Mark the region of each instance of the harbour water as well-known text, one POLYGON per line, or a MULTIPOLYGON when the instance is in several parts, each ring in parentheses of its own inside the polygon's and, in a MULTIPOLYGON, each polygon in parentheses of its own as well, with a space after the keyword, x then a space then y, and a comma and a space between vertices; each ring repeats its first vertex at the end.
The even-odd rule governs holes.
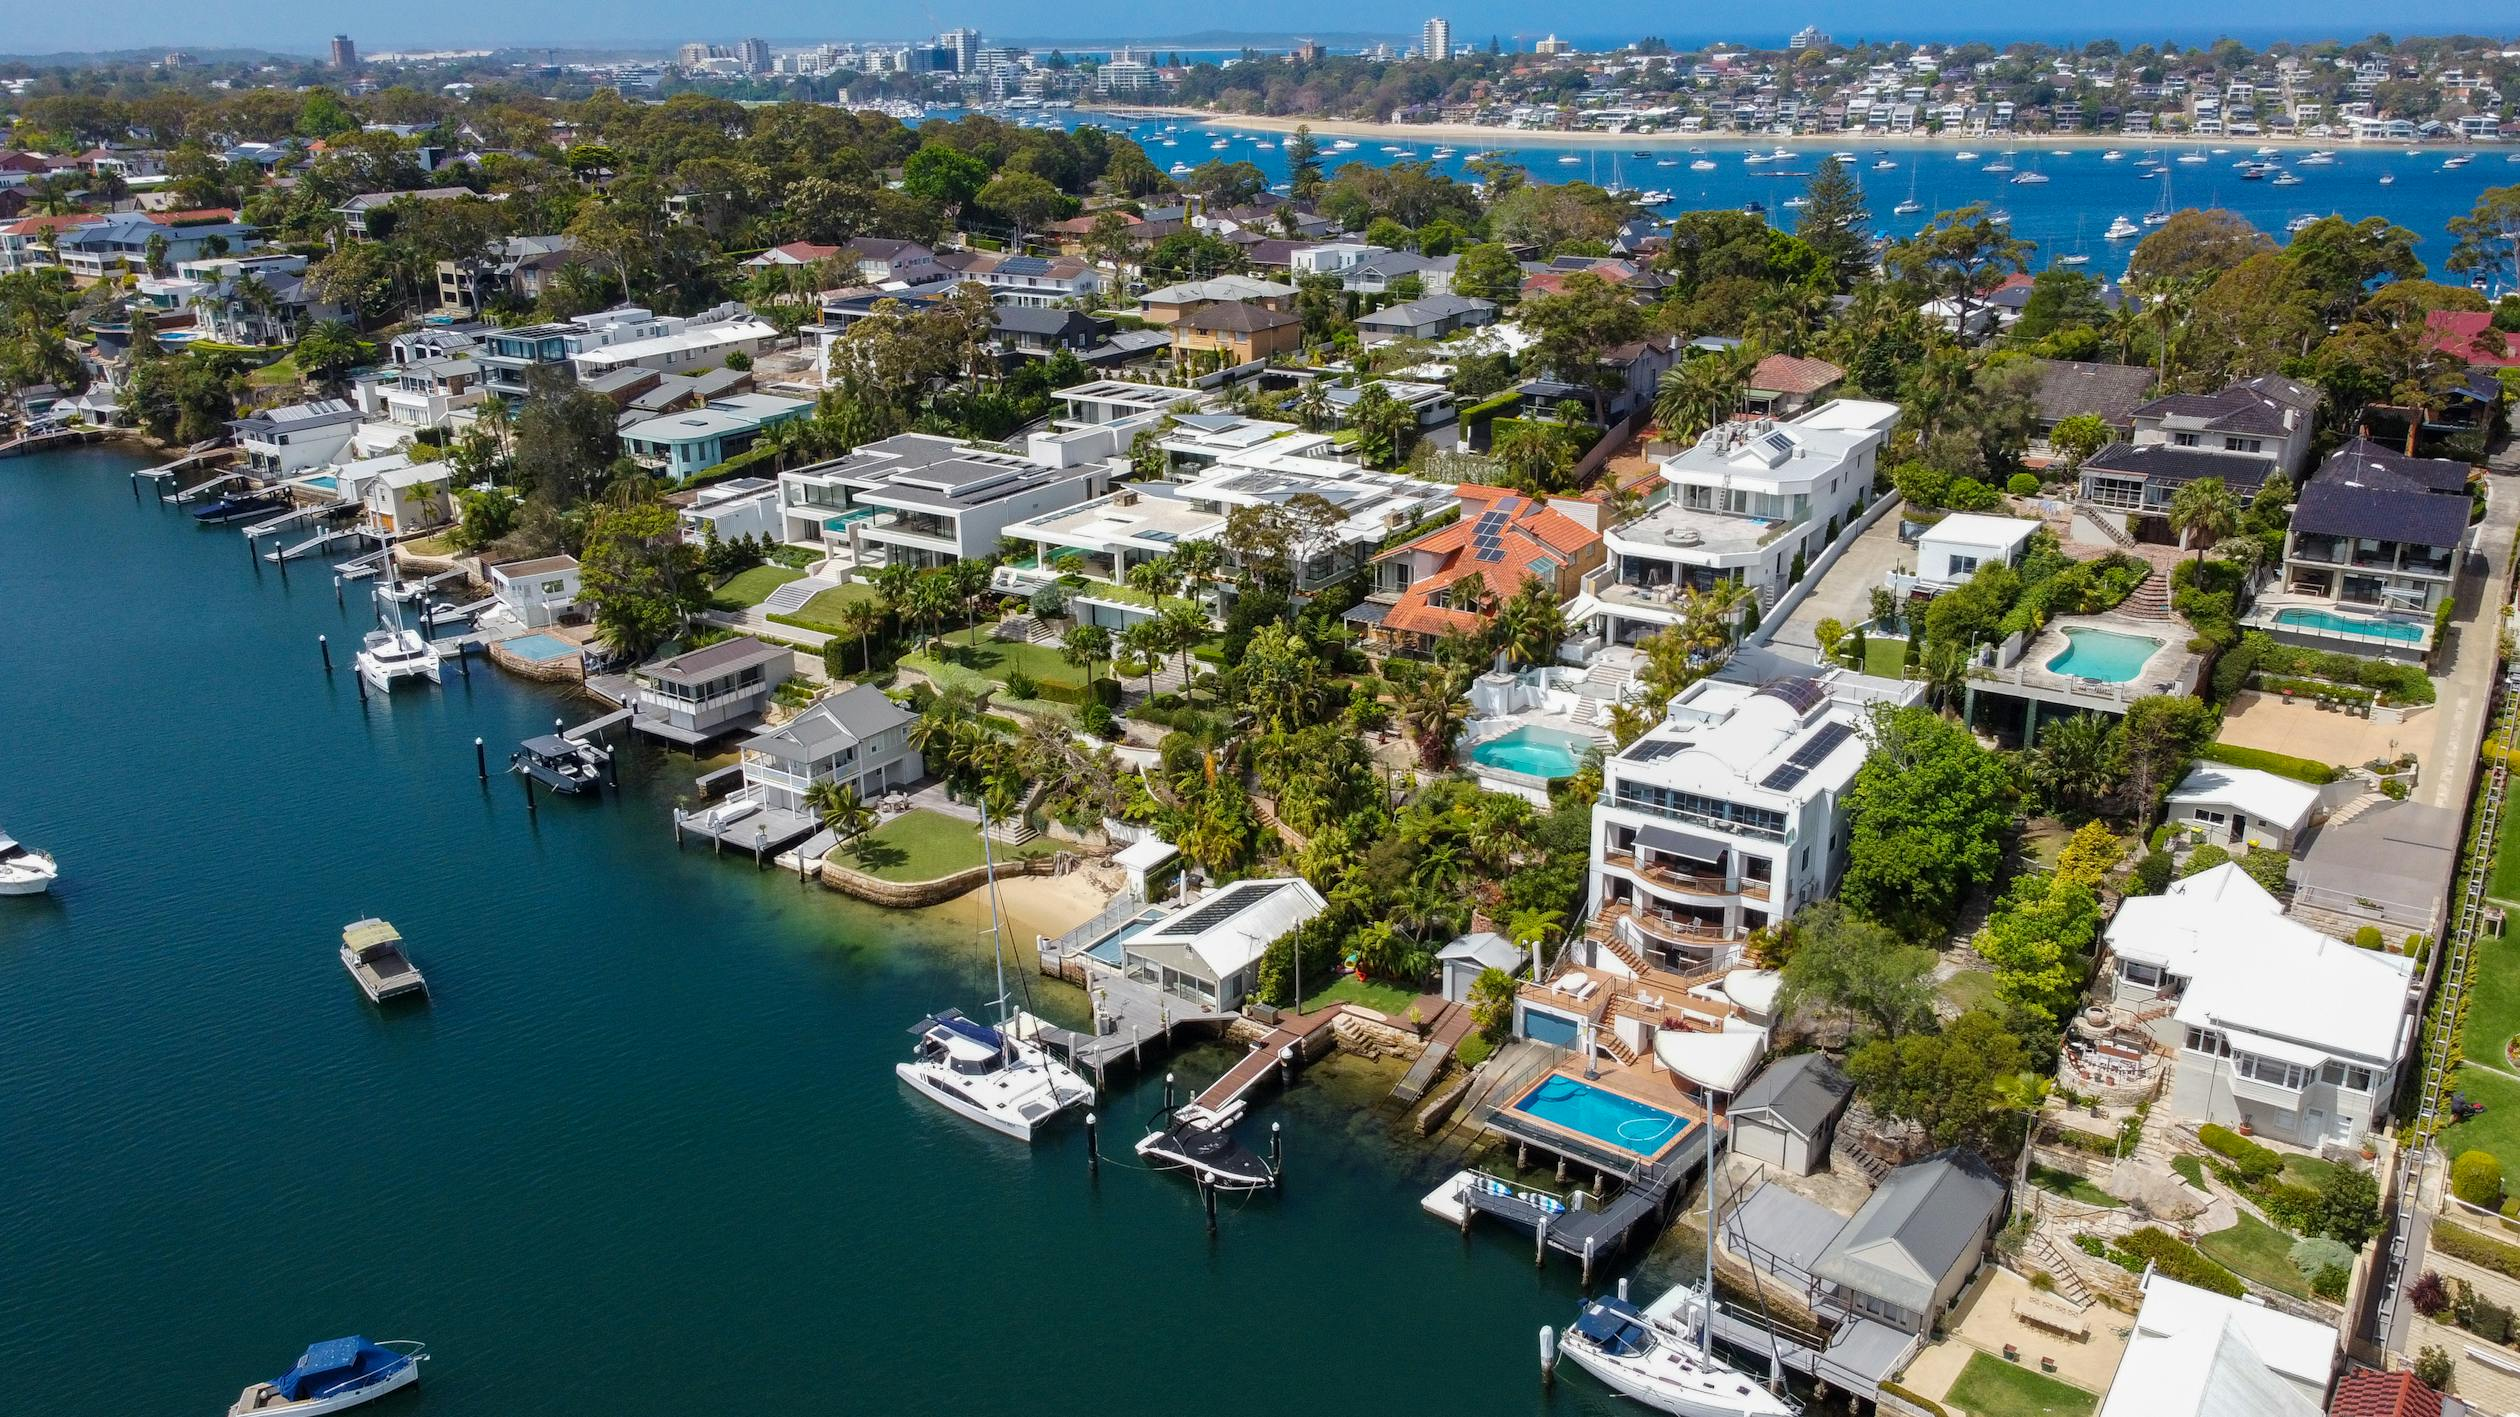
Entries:
MULTIPOLYGON (((977 1403, 1125 1414, 1393 1410, 1474 1414, 1621 1410, 1580 1375, 1541 1390, 1534 1334, 1570 1316, 1578 1281, 1562 1259, 1535 1271, 1527 1239, 1485 1230, 1466 1241, 1416 1208, 1439 1175, 1376 1108, 1393 1076, 1333 1061, 1254 1114, 1287 1127, 1289 1185, 1226 1211, 1211 1243, 1192 1187, 1136 1169, 1127 1147, 1158 1102, 1160 1074, 1107 1099, 1099 1182, 1075 1126, 1027 1150, 914 1101, 891 1074, 923 1010, 984 1001, 988 966, 967 912, 891 915, 671 842, 666 806, 693 776, 689 758, 631 753, 618 801, 547 800, 529 817, 513 779, 475 780, 471 739, 505 751, 584 704, 487 667, 363 707, 347 670, 366 597, 338 606, 327 572, 254 570, 238 537, 131 495, 129 452, 86 448, 0 461, 0 824, 60 857, 66 877, 55 897, 0 902, 0 1412, 205 1414, 336 1333, 426 1340, 435 1355, 419 1387, 380 1411, 513 1417, 637 1417, 727 1406, 758 1413, 965 1411, 977 1403), (382 1014, 362 1001, 334 958, 341 924, 367 914, 393 920, 431 980, 431 1004, 382 1014), (341 673, 321 673, 316 635, 330 634, 341 673)), ((1697 1263, 1684 1236, 1637 1268, 1643 1293, 1697 1263)), ((1232 1056, 1208 1047, 1176 1060, 1185 1083, 1206 1081, 1232 1056)), ((1078 996, 1035 988, 1038 1008, 1074 1020, 1078 996)))
MULTIPOLYGON (((2171 141, 2133 136, 2059 144, 2026 134, 2014 143, 1995 138, 1890 141, 1861 133, 1744 137, 1661 135, 1576 144, 1513 131, 1441 140, 1413 136, 1404 128, 1349 139, 1353 149, 1322 153, 1326 171, 1353 162, 1433 161, 1438 171, 1466 181, 1471 157, 1492 150, 1543 182, 1580 181, 1669 192, 1674 200, 1653 210, 1665 218, 1690 210, 1735 209, 1757 200, 1776 224, 1790 230, 1796 213, 1782 203, 1803 193, 1811 173, 1833 152, 1849 153, 1877 231, 1907 238, 1940 213, 1977 201, 2010 213, 2014 234, 2038 244, 2030 267, 2043 268, 2059 255, 2085 254, 2088 274, 2121 276, 2137 241, 2108 242, 2103 234, 2120 214, 2136 222, 2158 205, 2230 209, 2282 241, 2289 223, 2302 216, 2385 217, 2419 235, 2418 253, 2437 280, 2459 283, 2444 267, 2453 243, 2447 222, 2469 211, 2486 188, 2520 182, 2520 150, 2491 144, 2465 148, 2334 142, 2332 162, 2301 165, 2313 148, 2287 143, 2270 157, 2302 180, 2291 186, 2243 178, 2236 166, 2267 140, 2253 136, 2171 141), (2140 178, 2137 161, 2149 154, 2168 164, 2166 178, 2140 178), (1912 195, 1923 210, 1900 216, 1893 209, 1912 195), (1791 157, 1752 164, 1747 158, 1781 149, 1791 157), (1986 166, 2009 156, 2011 172, 1987 172, 1986 166), (2462 152, 2473 160, 2454 170, 2443 164, 2462 152), (2012 178, 2035 172, 2046 182, 2015 183, 2012 178), (1698 159, 1713 162, 1712 170, 1691 170, 1698 159), (2103 159, 2112 144, 2122 157, 2103 159)), ((1285 179, 1284 134, 1178 120, 1159 122, 1069 110, 1061 121, 1114 127, 1137 141, 1159 167, 1249 160, 1275 183, 1285 179)))

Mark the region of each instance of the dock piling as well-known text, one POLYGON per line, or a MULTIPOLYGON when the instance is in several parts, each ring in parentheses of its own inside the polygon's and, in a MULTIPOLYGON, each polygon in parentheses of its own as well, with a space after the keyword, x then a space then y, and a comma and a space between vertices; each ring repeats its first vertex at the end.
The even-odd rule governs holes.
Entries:
POLYGON ((477 735, 473 744, 476 754, 476 765, 478 779, 485 784, 487 779, 486 758, 486 749, 484 739, 477 735))
POLYGON ((1539 1347, 1542 1378, 1544 1387, 1552 1386, 1558 1351, 1556 1337, 1552 1326, 1542 1326, 1539 1331, 1539 1347))
POLYGON ((327 636, 319 634, 318 638, 321 657, 324 670, 328 675, 333 669, 327 636))
POLYGON ((1544 1267, 1545 1259, 1549 1226, 1549 1219, 1544 1213, 1537 1223, 1535 1233, 1535 1267, 1544 1267))
POLYGON ((620 786, 618 775, 618 751, 608 751, 606 762, 608 782, 610 787, 618 793, 620 786))
POLYGON ((345 604, 343 577, 337 574, 333 578, 333 583, 336 593, 337 606, 345 604))
POLYGON ((1165 1078, 1164 1091, 1164 1106, 1167 1111, 1171 1110, 1174 1105, 1175 1074, 1168 1070, 1165 1078))
POLYGON ((354 678, 362 705, 368 700, 368 688, 366 676, 354 667, 354 678))
POLYGON ((1586 1235, 1581 1260, 1581 1284, 1584 1289, 1589 1290, 1594 1258, 1596 1236, 1586 1235))
POLYGON ((757 870, 763 868, 766 845, 766 826, 756 824, 756 839, 753 852, 755 856, 757 870))
POLYGON ((1282 1189, 1284 1180, 1282 1123, 1273 1120, 1271 1124, 1270 1149, 1271 1169, 1275 1176, 1277 1185, 1282 1189))
POLYGON ((1629 1302, 1629 1279, 1625 1276, 1621 1276, 1616 1283, 1616 1292, 1618 1299, 1622 1302, 1629 1302))
POLYGON ((1084 1118, 1085 1133, 1088 1145, 1088 1162, 1089 1176, 1098 1179, 1099 1171, 1098 1128, 1098 1115, 1090 1110, 1084 1118))
POLYGON ((523 787, 525 804, 530 815, 536 814, 537 808, 531 774, 519 773, 519 780, 523 787))
POLYGON ((1207 1234, 1212 1238, 1217 1234, 1217 1221, 1216 1188, 1208 1182, 1203 1171, 1198 1178, 1205 1216, 1207 1234))

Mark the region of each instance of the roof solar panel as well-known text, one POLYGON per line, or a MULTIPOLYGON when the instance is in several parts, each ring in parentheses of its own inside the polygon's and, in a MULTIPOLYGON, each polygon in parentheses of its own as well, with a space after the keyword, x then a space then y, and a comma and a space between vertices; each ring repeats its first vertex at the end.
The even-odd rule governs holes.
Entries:
POLYGON ((1854 735, 1853 729, 1839 722, 1825 725, 1760 782, 1760 787, 1770 790, 1785 790, 1797 785, 1834 750, 1854 735))
POLYGON ((1783 701, 1800 713, 1806 714, 1826 699, 1827 691, 1817 680, 1807 677, 1795 677, 1778 680, 1761 687, 1758 693, 1783 701))
POLYGON ((1241 883, 1227 888, 1163 928, 1163 933, 1169 935, 1195 935, 1219 925, 1282 887, 1276 883, 1241 883))
POLYGON ((1631 746, 1620 756, 1631 761, 1653 761, 1668 757, 1686 749, 1690 744, 1684 739, 1642 739, 1631 746))

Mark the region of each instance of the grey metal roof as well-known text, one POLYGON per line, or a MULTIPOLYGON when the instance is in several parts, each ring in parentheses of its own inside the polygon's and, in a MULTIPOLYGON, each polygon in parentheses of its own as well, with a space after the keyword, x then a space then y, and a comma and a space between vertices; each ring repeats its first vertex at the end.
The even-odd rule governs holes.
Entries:
POLYGON ((752 737, 742 747, 783 758, 813 758, 846 744, 866 742, 886 731, 909 723, 912 716, 874 687, 859 684, 819 700, 786 722, 752 737))
POLYGON ((2468 465, 2453 460, 2405 456, 2362 436, 2343 443, 2317 470, 2313 479, 2378 486, 2398 486, 2438 493, 2465 493, 2472 472, 2468 465))
POLYGON ((1815 1137, 1852 1096, 1853 1085, 1823 1053, 1811 1052, 1782 1059, 1763 1070, 1732 1099, 1728 1114, 1736 1123, 1753 1115, 1767 1118, 1805 1138, 1815 1137))
POLYGON ((1466 314, 1493 314, 1496 307, 1490 302, 1470 297, 1448 294, 1439 294, 1391 306, 1360 318, 1357 322, 1360 326, 1405 328, 1466 314))
POLYGON ((2083 470, 2119 473, 2171 485, 2210 478, 2221 478, 2235 493, 2252 494, 2261 487, 2274 466, 2265 459, 2248 455, 2163 444, 2137 445, 2116 442, 2085 462, 2083 470))
POLYGON ((2294 511, 2293 528, 2297 533, 2346 536, 2435 547, 2459 546, 2468 528, 2471 504, 2467 498, 2396 487, 2377 487, 2321 478, 2306 486, 2294 511))
POLYGON ((2134 413, 2154 384, 2152 371, 2143 367, 2060 360, 2038 360, 2039 382, 2032 393, 2032 403, 2041 419, 2055 421, 2085 413, 2096 415, 2113 428, 2131 428, 2134 413))
POLYGON ((782 647, 773 646, 747 636, 734 638, 643 666, 638 671, 642 676, 657 680, 686 683, 703 682, 735 671, 755 663, 764 663, 792 652, 782 647))
POLYGON ((1956 1148, 1895 1170, 1877 1189, 1810 1268, 1814 1276, 1913 1312, 1929 1311, 1943 1279, 1967 1265, 2005 1203, 2005 1186, 1976 1154, 1956 1148))
POLYGON ((1525 960, 1525 952, 1503 936, 1493 932, 1481 932, 1457 938, 1437 953, 1439 961, 1470 960, 1486 968, 1512 970, 1525 960))

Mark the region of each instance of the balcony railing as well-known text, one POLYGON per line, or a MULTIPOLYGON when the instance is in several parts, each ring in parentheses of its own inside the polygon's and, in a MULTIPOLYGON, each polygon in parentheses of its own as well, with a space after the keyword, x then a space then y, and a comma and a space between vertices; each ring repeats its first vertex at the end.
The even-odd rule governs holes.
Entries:
POLYGON ((1723 873, 1690 872, 1648 862, 1634 852, 1604 851, 1604 863, 1629 871, 1646 881, 1665 890, 1707 896, 1723 897, 1733 894, 1734 890, 1723 873))

